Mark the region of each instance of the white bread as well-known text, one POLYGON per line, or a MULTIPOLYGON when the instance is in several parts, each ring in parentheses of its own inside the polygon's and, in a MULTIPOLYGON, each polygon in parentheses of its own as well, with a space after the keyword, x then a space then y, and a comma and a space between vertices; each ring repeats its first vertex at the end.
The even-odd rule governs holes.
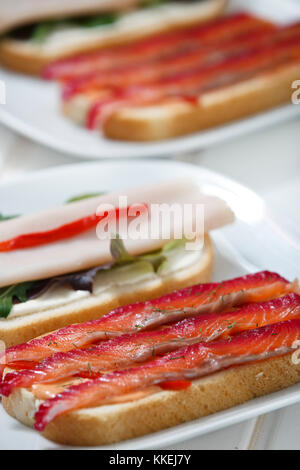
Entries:
MULTIPOLYGON (((292 90, 291 85, 294 80, 300 77, 300 63, 285 67, 280 70, 230 86, 218 90, 205 93, 199 100, 198 104, 193 104, 183 101, 178 101, 173 103, 149 106, 145 106, 138 108, 124 108, 117 111, 109 117, 103 126, 103 132, 106 137, 119 140, 140 141, 154 141, 177 137, 220 125, 290 102, 292 90)), ((78 124, 84 125, 90 104, 89 99, 83 95, 79 95, 63 104, 63 113, 78 124)))
MULTIPOLYGON (((126 403, 103 406, 79 410, 60 416, 47 426, 43 434, 47 438, 60 444, 82 446, 99 446, 137 437, 205 416, 243 403, 253 398, 277 391, 292 385, 300 381, 300 364, 294 364, 291 359, 292 353, 281 357, 269 359, 264 361, 231 368, 194 381, 190 387, 182 391, 162 391, 141 399, 126 403)), ((13 417, 29 427, 33 425, 35 412, 40 403, 28 389, 17 389, 7 398, 3 397, 2 402, 5 410, 13 417)))
POLYGON ((128 284, 114 289, 112 295, 105 297, 105 300, 96 296, 90 296, 63 306, 28 315, 4 319, 0 321, 0 340, 4 341, 7 347, 28 341, 35 337, 60 328, 69 324, 86 321, 98 318, 112 310, 120 306, 136 302, 149 300, 171 292, 177 289, 181 289, 195 284, 208 282, 211 280, 213 265, 213 246, 208 234, 205 239, 205 243, 202 255, 198 262, 187 268, 162 276, 155 274, 150 279, 146 279, 138 284, 128 284))
POLYGON ((184 4, 184 9, 181 15, 166 15, 166 21, 158 23, 154 21, 146 26, 137 22, 121 30, 107 29, 105 35, 101 34, 97 35, 87 36, 83 41, 73 42, 67 45, 61 43, 49 50, 41 45, 35 44, 28 41, 21 41, 8 38, 4 38, 0 43, 0 62, 5 66, 19 72, 34 75, 40 74, 44 67, 51 62, 77 54, 96 50, 112 46, 124 44, 153 34, 190 26, 194 24, 212 19, 220 15, 226 6, 227 0, 204 0, 196 4, 184 4))

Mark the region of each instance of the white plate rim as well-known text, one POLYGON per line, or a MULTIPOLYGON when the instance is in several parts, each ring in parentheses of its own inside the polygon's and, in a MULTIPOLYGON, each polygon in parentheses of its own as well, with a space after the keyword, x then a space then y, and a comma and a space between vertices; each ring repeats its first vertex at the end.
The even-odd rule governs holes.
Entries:
MULTIPOLYGON (((194 134, 152 143, 148 142, 143 144, 139 143, 118 142, 110 141, 111 147, 104 151, 100 149, 101 145, 99 145, 99 151, 87 150, 83 150, 77 146, 69 145, 64 141, 56 140, 55 136, 42 131, 28 124, 5 109, 0 107, 0 121, 4 126, 20 135, 46 147, 77 159, 93 159, 97 160, 106 159, 151 158, 171 158, 177 155, 192 153, 196 151, 200 151, 213 145, 229 141, 235 138, 287 121, 300 116, 300 107, 292 104, 288 104, 283 106, 246 118, 211 129, 199 132, 194 134)), ((76 132, 76 127, 74 124, 74 132, 76 132)))

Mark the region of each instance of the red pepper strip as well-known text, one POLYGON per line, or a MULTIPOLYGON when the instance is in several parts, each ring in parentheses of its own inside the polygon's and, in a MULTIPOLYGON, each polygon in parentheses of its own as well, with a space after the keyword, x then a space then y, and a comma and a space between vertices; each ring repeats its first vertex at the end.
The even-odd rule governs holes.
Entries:
POLYGON ((163 390, 167 390, 178 391, 186 389, 191 386, 191 382, 186 380, 175 380, 173 381, 167 381, 161 382, 158 384, 163 390))
MULTIPOLYGON (((20 249, 35 247, 45 244, 52 243, 69 238, 74 237, 93 228, 104 218, 108 216, 109 210, 100 215, 94 214, 77 220, 48 231, 42 232, 30 233, 18 236, 12 239, 6 241, 0 242, 0 252, 5 252, 20 249)), ((115 212, 117 220, 119 218, 120 209, 116 209, 110 212, 115 212)), ((126 211, 127 217, 129 214, 129 209, 127 206, 126 211)), ((146 208, 144 204, 141 208, 146 208)))

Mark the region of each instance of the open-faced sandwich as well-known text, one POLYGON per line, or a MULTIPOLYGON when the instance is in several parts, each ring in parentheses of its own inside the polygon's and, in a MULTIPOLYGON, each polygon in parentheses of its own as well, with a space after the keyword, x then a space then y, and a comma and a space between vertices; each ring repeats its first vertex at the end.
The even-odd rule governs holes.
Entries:
POLYGON ((50 334, 8 349, 1 357, 4 376, 0 384, 3 406, 8 413, 23 423, 43 432, 44 436, 59 443, 84 446, 106 444, 143 435, 240 404, 252 398, 278 390, 300 381, 299 345, 300 341, 300 298, 297 280, 291 283, 275 273, 265 271, 218 283, 198 284, 145 303, 141 302, 117 309, 97 320, 68 326, 50 334))
POLYGON ((44 77, 60 80, 62 84, 62 108, 65 115, 75 122, 90 129, 99 130, 107 137, 120 140, 141 141, 151 141, 171 138, 206 129, 266 110, 291 101, 293 81, 300 77, 300 22, 284 26, 279 26, 245 13, 237 13, 203 24, 199 24, 176 32, 160 34, 129 45, 83 55, 67 60, 54 63, 44 70, 44 77))
POLYGON ((0 44, 0 61, 5 65, 14 70, 31 74, 39 74, 49 62, 71 56, 75 54, 124 43, 159 32, 169 31, 175 28, 186 27, 215 17, 221 14, 228 0, 47 0, 20 0, 16 2, 8 0, 1 0, 0 9, 0 33, 2 37, 0 44))
POLYGON ((196 183, 187 178, 93 197, 69 203, 53 209, 0 222, 0 339, 10 346, 30 339, 68 324, 98 318, 112 309, 131 302, 142 301, 200 282, 210 282, 213 263, 213 248, 208 232, 233 221, 233 214, 225 202, 217 198, 201 194, 196 183), (170 215, 169 219, 160 214, 163 219, 155 219, 158 207, 175 207, 184 210, 185 204, 195 208, 199 204, 204 206, 204 229, 196 222, 197 214, 194 210, 184 219, 170 215), (99 237, 99 225, 114 215, 117 224, 108 226, 109 235, 119 235, 124 242, 119 239, 110 240, 106 237, 99 237), (138 238, 130 236, 129 231, 133 226, 133 222, 140 223, 140 229, 151 227, 153 219, 156 233, 146 232, 138 238), (191 250, 186 248, 185 235, 199 239, 199 248, 191 250), (147 217, 141 220, 135 211, 131 216, 128 211, 135 208, 136 204, 147 211, 147 217), (186 234, 183 227, 187 218, 190 223, 190 232, 186 234), (120 206, 120 196, 126 197, 127 204, 120 206), (128 227, 123 227, 124 220, 128 221, 128 227))

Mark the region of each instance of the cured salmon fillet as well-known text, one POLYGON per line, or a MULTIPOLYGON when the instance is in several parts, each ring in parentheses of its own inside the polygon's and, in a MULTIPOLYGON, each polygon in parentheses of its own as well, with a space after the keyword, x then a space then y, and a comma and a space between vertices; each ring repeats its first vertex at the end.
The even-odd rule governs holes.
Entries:
POLYGON ((81 348, 100 340, 104 340, 127 333, 131 333, 144 330, 151 329, 200 314, 219 311, 248 302, 258 302, 276 298, 290 292, 298 292, 298 281, 291 283, 275 273, 264 271, 217 283, 201 284, 192 287, 183 289, 151 301, 129 305, 115 310, 97 320, 68 326, 40 338, 7 349, 1 360, 2 368, 6 365, 17 367, 20 360, 24 369, 24 361, 32 361, 37 362, 57 352, 67 352, 75 348, 81 348))
POLYGON ((160 57, 164 57, 177 50, 186 50, 190 43, 196 41, 206 45, 212 43, 217 44, 229 37, 233 37, 260 27, 264 27, 275 28, 270 22, 264 21, 245 13, 239 13, 231 16, 221 18, 205 25, 201 24, 197 26, 175 32, 160 34, 143 40, 137 41, 131 45, 113 48, 113 49, 81 55, 68 59, 55 62, 46 67, 43 73, 43 77, 47 79, 65 80, 91 72, 96 70, 100 72, 110 69, 115 66, 134 64, 140 61, 154 60, 160 57))
POLYGON ((167 99, 179 99, 191 96, 198 100, 201 94, 251 78, 272 70, 281 65, 285 66, 291 63, 300 62, 300 39, 299 35, 262 48, 258 46, 238 54, 231 56, 220 62, 207 66, 199 65, 194 68, 183 69, 172 75, 150 83, 125 86, 112 90, 111 96, 105 97, 95 101, 90 108, 87 119, 87 127, 93 129, 97 127, 98 123, 102 123, 117 109, 129 106, 138 106, 162 102, 167 99))
POLYGON ((193 380, 215 372, 231 366, 241 365, 254 361, 265 360, 269 358, 286 354, 296 348, 300 339, 300 319, 294 319, 245 332, 232 338, 222 340, 209 343, 200 342, 165 355, 151 362, 135 368, 120 371, 116 371, 93 380, 89 380, 81 384, 72 386, 56 396, 42 403, 35 416, 35 429, 41 431, 53 420, 57 417, 73 410, 102 405, 110 398, 143 389, 158 384, 163 381, 182 380, 193 380))
POLYGON ((67 81, 63 87, 63 100, 68 100, 78 93, 83 93, 90 90, 94 93, 104 87, 108 88, 115 87, 123 87, 139 83, 145 83, 154 81, 178 72, 188 67, 192 68, 221 62, 228 57, 238 55, 248 50, 266 47, 292 37, 300 34, 300 24, 297 23, 287 27, 276 29, 267 25, 260 25, 257 29, 229 39, 224 42, 216 49, 216 44, 205 44, 201 41, 193 41, 193 43, 188 51, 183 50, 177 51, 170 55, 151 62, 144 62, 116 67, 107 71, 94 71, 67 81))
POLYGON ((62 85, 62 111, 65 116, 90 130, 99 129, 106 137, 120 140, 160 140, 190 133, 220 124, 219 120, 228 121, 236 120, 247 114, 253 114, 281 104, 290 99, 289 87, 297 73, 300 63, 300 23, 296 22, 285 26, 280 26, 245 13, 239 13, 223 17, 206 24, 175 32, 154 35, 150 38, 125 46, 78 56, 51 64, 44 72, 44 78, 60 80, 62 85), (274 89, 275 98, 264 93, 264 87, 269 88, 269 81, 274 89), (253 93, 254 99, 251 107, 247 101, 253 93), (231 107, 231 99, 239 102, 236 107, 231 107), (187 116, 187 124, 182 124, 181 116, 187 116), (156 112, 162 125, 157 127, 156 112), (214 114, 221 115, 219 119, 214 118, 214 114), (226 100, 230 103, 226 111, 226 100), (214 107, 218 108, 216 112, 211 111, 214 107))
POLYGON ((59 381, 67 377, 78 375, 83 372, 87 373, 87 377, 130 366, 136 363, 148 361, 154 356, 175 350, 196 342, 209 342, 221 336, 235 335, 241 332, 283 321, 300 317, 300 296, 296 294, 291 294, 266 302, 250 304, 237 310, 226 313, 212 314, 204 314, 184 320, 167 328, 159 330, 128 335, 123 335, 117 338, 83 350, 78 349, 65 353, 57 353, 36 366, 33 370, 18 371, 7 374, 0 385, 0 393, 6 397, 16 388, 30 388, 33 384, 59 381))

